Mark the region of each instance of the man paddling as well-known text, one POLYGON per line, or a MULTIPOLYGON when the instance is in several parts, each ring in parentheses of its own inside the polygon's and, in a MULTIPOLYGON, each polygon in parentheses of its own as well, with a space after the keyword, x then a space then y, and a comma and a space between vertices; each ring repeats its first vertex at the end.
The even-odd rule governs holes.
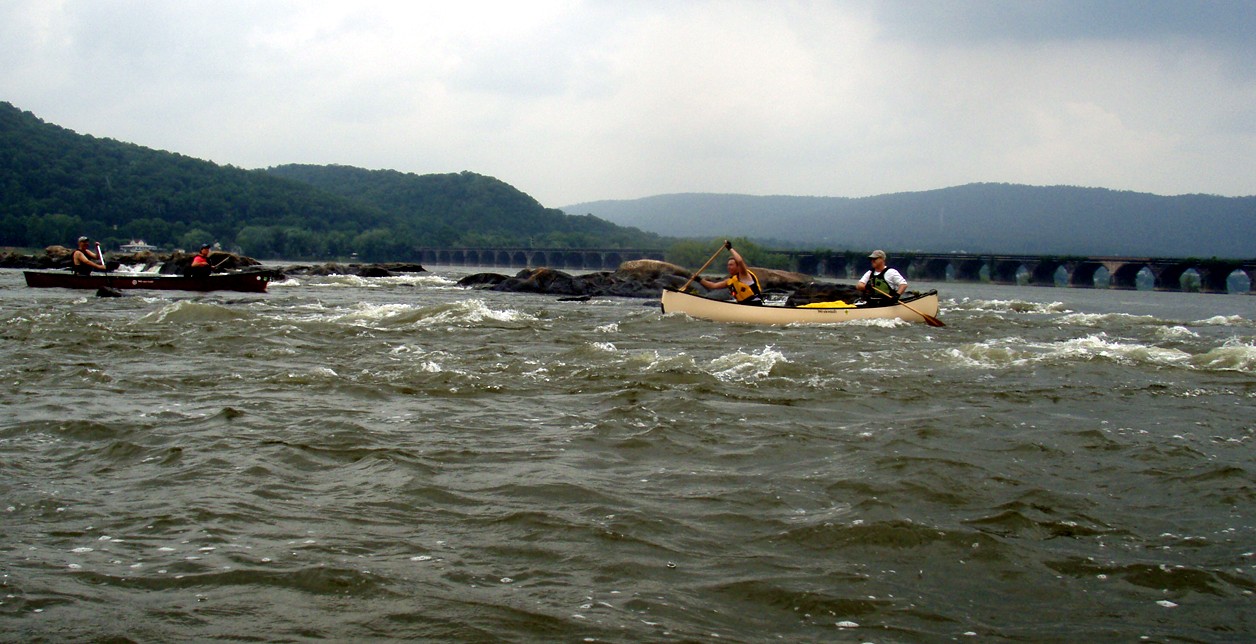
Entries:
POLYGON ((89 248, 90 239, 85 236, 78 237, 77 248, 73 251, 72 258, 72 264, 71 268, 75 274, 82 275, 90 275, 93 270, 107 271, 108 270, 101 257, 95 252, 89 248))
POLYGON ((186 274, 191 277, 208 277, 212 272, 214 268, 210 263, 208 259, 211 249, 211 244, 204 244, 193 258, 190 266, 186 274))
POLYGON ((886 267, 886 253, 881 250, 875 250, 868 257, 872 260, 871 269, 864 274, 856 286, 868 303, 874 305, 882 305, 895 304, 908 287, 908 283, 896 269, 886 267))

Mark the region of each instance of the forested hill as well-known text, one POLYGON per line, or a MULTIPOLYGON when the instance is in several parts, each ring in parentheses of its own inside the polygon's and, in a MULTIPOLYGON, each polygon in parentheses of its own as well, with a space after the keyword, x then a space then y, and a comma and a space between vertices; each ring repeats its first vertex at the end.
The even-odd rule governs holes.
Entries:
POLYGON ((1207 195, 1159 196, 1151 194, 1064 186, 1045 187, 1005 184, 973 184, 936 190, 857 198, 737 195, 725 194, 672 194, 633 200, 592 202, 563 207, 567 213, 589 213, 603 219, 665 235, 688 236, 713 229, 770 242, 779 247, 852 249, 878 248, 932 252, 984 252, 1018 254, 1053 254, 1256 258, 1256 197, 1233 198, 1207 195))
POLYGON ((573 216, 556 209, 546 208, 530 196, 495 178, 473 173, 415 175, 391 170, 368 170, 347 166, 285 165, 266 169, 268 174, 302 182, 326 192, 399 215, 419 232, 427 245, 443 247, 460 246, 479 247, 524 245, 575 248, 661 247, 666 242, 661 236, 619 226, 593 216, 573 216))
POLYGON ((570 216, 541 206, 525 194, 496 179, 471 173, 420 175, 339 167, 288 166, 266 170, 246 170, 123 142, 81 134, 46 122, 7 103, 0 102, 0 246, 41 248, 53 244, 70 245, 80 234, 101 240, 107 248, 139 238, 164 248, 194 248, 207 241, 260 258, 319 259, 357 255, 365 261, 413 260, 415 247, 525 244, 573 247, 660 246, 660 236, 625 229, 589 216, 570 216))

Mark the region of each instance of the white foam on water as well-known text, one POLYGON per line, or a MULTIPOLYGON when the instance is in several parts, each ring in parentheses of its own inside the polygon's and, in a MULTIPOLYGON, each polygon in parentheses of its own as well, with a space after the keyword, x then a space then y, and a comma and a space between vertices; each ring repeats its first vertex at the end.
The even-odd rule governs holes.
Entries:
POLYGON ((391 318, 414 311, 417 307, 409 304, 390 303, 386 304, 360 304, 347 311, 330 315, 329 320, 354 324, 364 324, 369 325, 383 322, 391 318))
POLYGON ((775 365, 789 362, 783 354, 771 346, 767 346, 757 353, 750 353, 740 350, 718 357, 711 361, 709 365, 711 375, 724 382, 742 382, 758 380, 768 376, 775 365))
POLYGON ((311 287, 326 288, 343 288, 347 287, 358 288, 378 288, 381 286, 366 278, 354 275, 345 275, 341 274, 327 276, 318 282, 310 285, 311 287))
POLYGON ((1024 345, 1018 346, 1005 340, 992 340, 983 342, 965 345, 947 350, 943 355, 953 364, 960 366, 995 368, 1024 364, 1035 358, 1035 354, 1027 349, 1024 345))
POLYGON ((303 285, 299 279, 292 277, 286 277, 285 279, 272 281, 268 283, 268 289, 273 288, 292 288, 299 287, 303 285))
POLYGON ((1085 327, 1101 327, 1106 328, 1118 323, 1126 324, 1131 323, 1158 323, 1158 319, 1152 316, 1135 315, 1120 313, 1068 313, 1061 318, 1061 323, 1085 327))
POLYGON ((978 311, 1039 314, 1052 313, 1067 313, 1071 311, 1061 302, 1042 303, 1017 300, 987 300, 965 298, 961 300, 948 302, 948 308, 978 311))
POLYGON ((1133 364, 1149 364, 1169 366, 1183 366, 1189 363, 1191 355, 1184 351, 1136 343, 1123 342, 1110 340, 1105 333, 1049 344, 1044 359, 1082 360, 1107 359, 1120 363, 1133 364))
POLYGON ((1256 346, 1250 341, 1243 341, 1236 339, 1231 339, 1221 346, 1199 355, 1193 357, 1191 363, 1198 368, 1229 371, 1251 372, 1256 371, 1256 346))
POLYGON ((514 309, 493 309, 482 299, 470 299, 437 308, 437 312, 425 318, 423 322, 425 326, 434 325, 445 325, 463 323, 475 324, 486 322, 531 322, 536 320, 535 316, 523 313, 514 309))
POLYGON ((944 357, 957 366, 988 368, 1000 368, 1042 363, 1088 362, 1094 360, 1108 360, 1122 364, 1137 364, 1159 366, 1191 367, 1194 357, 1184 350, 1134 342, 1112 340, 1103 332, 1083 337, 1045 343, 1032 343, 1016 336, 963 345, 945 351, 944 357))
POLYGON ((1163 327, 1156 329, 1156 335, 1165 340, 1178 340, 1196 338, 1200 335, 1184 326, 1178 325, 1174 326, 1163 327))
POLYGON ((136 322, 140 324, 146 324, 170 322, 199 322, 243 320, 251 317, 238 309, 231 309, 217 303, 189 300, 180 300, 166 305, 139 318, 136 322))
POLYGON ((437 288, 444 288, 457 287, 457 281, 446 277, 424 273, 406 273, 388 277, 368 278, 367 279, 386 284, 394 284, 419 286, 437 288))
POLYGON ((1226 316, 1218 315, 1209 318, 1192 322, 1197 326, 1256 326, 1256 321, 1249 320, 1239 315, 1232 315, 1226 316))
POLYGON ((675 354, 663 354, 656 350, 648 350, 628 354, 628 365, 641 364, 644 371, 653 372, 682 371, 690 371, 696 368, 696 363, 693 357, 683 352, 675 354))

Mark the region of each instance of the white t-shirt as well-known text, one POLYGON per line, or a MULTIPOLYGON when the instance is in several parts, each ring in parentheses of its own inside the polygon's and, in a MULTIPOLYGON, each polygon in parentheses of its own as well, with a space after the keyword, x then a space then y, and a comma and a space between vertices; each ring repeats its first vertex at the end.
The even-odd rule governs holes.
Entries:
MULTIPOLYGON (((896 269, 888 268, 884 274, 884 278, 893 290, 889 295, 893 296, 902 286, 907 283, 905 279, 896 269)), ((872 270, 867 270, 858 282, 861 284, 867 284, 872 277, 872 270)))

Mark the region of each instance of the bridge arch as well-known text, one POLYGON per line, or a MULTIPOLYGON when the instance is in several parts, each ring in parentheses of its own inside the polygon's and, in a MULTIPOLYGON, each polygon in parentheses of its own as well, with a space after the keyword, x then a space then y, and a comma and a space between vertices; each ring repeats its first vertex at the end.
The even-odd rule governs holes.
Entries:
POLYGON ((979 259, 967 259, 951 262, 954 269, 954 278, 956 281, 973 282, 980 282, 982 271, 986 268, 986 263, 979 259))
POLYGON ((1226 292, 1232 292, 1256 294, 1256 270, 1248 270, 1242 267, 1238 267, 1226 276, 1226 280, 1227 288, 1226 292), (1229 288, 1232 284, 1233 289, 1229 288))
POLYGON ((1031 262, 1026 265, 1029 273, 1028 282, 1030 285, 1041 286, 1050 286, 1054 287, 1059 282, 1067 282, 1067 271, 1064 270, 1063 262, 1056 260, 1043 260, 1036 262, 1031 262), (1061 278, 1061 271, 1064 271, 1064 276, 1061 278))
POLYGON ((996 260, 992 261, 989 267, 990 280, 995 284, 1014 285, 1018 283, 1018 274, 1024 266, 1020 260, 996 260))

